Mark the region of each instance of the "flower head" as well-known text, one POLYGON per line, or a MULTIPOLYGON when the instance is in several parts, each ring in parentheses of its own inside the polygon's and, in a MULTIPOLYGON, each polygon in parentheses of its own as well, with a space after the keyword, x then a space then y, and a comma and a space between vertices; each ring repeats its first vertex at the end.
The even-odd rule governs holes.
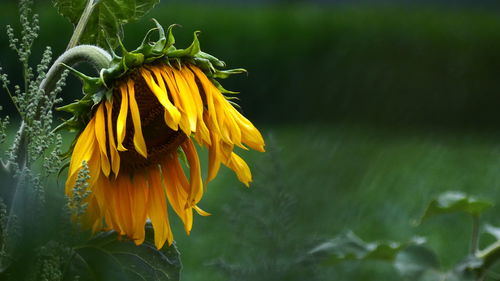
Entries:
POLYGON ((94 231, 101 229, 112 229, 140 244, 145 240, 145 223, 149 219, 153 225, 156 247, 161 248, 165 242, 172 243, 173 237, 169 222, 167 204, 180 217, 188 234, 193 225, 193 210, 202 215, 209 215, 197 206, 203 195, 205 185, 217 175, 220 165, 224 164, 235 172, 239 180, 248 186, 252 179, 249 167, 233 150, 235 146, 264 152, 264 142, 260 133, 248 119, 241 115, 223 93, 232 93, 223 89, 214 78, 223 78, 235 73, 242 73, 242 69, 221 71, 215 68, 225 64, 214 57, 200 51, 196 32, 193 44, 186 49, 175 49, 171 25, 167 35, 157 23, 160 39, 152 43, 148 41, 149 33, 140 48, 130 53, 123 49, 123 57, 114 56, 113 63, 109 68, 101 70, 99 78, 91 78, 77 72, 84 82, 85 98, 61 109, 74 113, 74 117, 66 122, 68 127, 83 128, 73 147, 66 186, 66 194, 70 197, 83 162, 87 163, 90 177, 88 187, 91 193, 87 198, 88 207, 84 220, 94 231), (208 149, 208 171, 204 181, 195 143, 208 149))

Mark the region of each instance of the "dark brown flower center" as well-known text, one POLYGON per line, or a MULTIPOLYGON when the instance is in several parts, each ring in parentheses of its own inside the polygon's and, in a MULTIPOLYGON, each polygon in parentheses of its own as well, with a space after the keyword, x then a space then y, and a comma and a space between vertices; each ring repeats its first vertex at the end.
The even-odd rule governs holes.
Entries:
MULTIPOLYGON (((171 154, 176 152, 179 146, 186 140, 187 136, 180 130, 175 131, 168 127, 164 120, 164 108, 158 101, 156 97, 151 91, 140 74, 138 70, 133 70, 129 75, 122 80, 117 82, 117 84, 126 83, 128 79, 133 79, 134 83, 135 96, 139 109, 143 136, 147 147, 148 156, 146 159, 136 151, 133 143, 134 129, 130 109, 127 116, 126 133, 123 144, 128 150, 119 152, 121 160, 121 171, 130 172, 160 163, 166 157, 171 154)), ((113 95, 113 125, 115 126, 121 103, 121 91, 115 85, 113 95)), ((116 126, 113 129, 116 136, 116 126)))

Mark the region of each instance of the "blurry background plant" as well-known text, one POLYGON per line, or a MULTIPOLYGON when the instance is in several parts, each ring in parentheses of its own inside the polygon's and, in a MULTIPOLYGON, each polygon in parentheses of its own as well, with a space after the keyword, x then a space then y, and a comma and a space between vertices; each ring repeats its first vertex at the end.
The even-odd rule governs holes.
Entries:
MULTIPOLYGON (((215 52, 235 66, 242 66, 249 70, 248 78, 227 80, 226 88, 240 90, 244 96, 240 102, 244 112, 266 135, 273 134, 275 141, 267 146, 281 149, 270 162, 268 155, 244 154, 255 173, 256 182, 248 189, 227 187, 239 184, 229 171, 223 170, 210 187, 200 206, 214 215, 197 221, 190 238, 185 236, 179 223, 173 225, 178 247, 183 250, 184 280, 222 280, 253 277, 262 281, 283 273, 281 269, 294 267, 295 257, 350 229, 365 241, 410 241, 415 235, 427 237, 426 247, 435 251, 442 269, 450 270, 469 253, 470 220, 464 223, 450 213, 436 217, 415 228, 411 226, 413 220, 421 215, 423 205, 444 190, 457 190, 496 202, 500 194, 499 104, 500 90, 497 68, 500 63, 500 35, 499 4, 495 1, 266 1, 173 1, 163 1, 147 16, 157 18, 162 24, 179 23, 187 31, 202 29, 200 40, 206 50, 215 52), (281 183, 288 199, 280 202, 279 187, 281 183), (283 220, 284 226, 270 222, 283 220), (271 263, 268 255, 281 263, 271 263)), ((402 280, 391 263, 352 261, 331 266, 309 265, 298 269, 321 280, 402 280)), ((41 19, 40 39, 34 43, 38 51, 45 45, 53 45, 53 53, 59 54, 66 48, 72 28, 45 0, 34 3, 41 19)), ((152 23, 144 18, 136 24, 125 26, 125 45, 136 46, 152 23)), ((9 79, 15 84, 22 84, 22 76, 14 76, 20 68, 7 44, 0 44, 1 64, 13 72, 9 79)), ((16 1, 2 1, 1 27, 15 22, 16 1)), ((69 77, 67 90, 76 89, 63 98, 67 102, 80 96, 80 86, 77 80, 69 77)), ((485 221, 499 226, 499 207, 498 203, 483 215, 485 221)), ((178 32, 177 41, 185 46, 192 40, 190 32, 178 32)), ((483 237, 480 249, 493 242, 492 238, 483 237)), ((13 108, 4 106, 3 112, 14 117, 13 108)), ((42 52, 33 52, 33 58, 38 61, 42 52)), ((6 34, 0 33, 0 42, 7 42, 6 34)), ((7 105, 6 95, 0 95, 3 105, 7 105)))

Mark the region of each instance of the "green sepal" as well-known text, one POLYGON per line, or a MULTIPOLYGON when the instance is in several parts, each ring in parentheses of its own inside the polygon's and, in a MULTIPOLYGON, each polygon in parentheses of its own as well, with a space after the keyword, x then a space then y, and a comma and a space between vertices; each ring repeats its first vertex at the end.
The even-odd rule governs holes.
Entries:
POLYGON ((241 110, 241 106, 235 102, 231 100, 229 99, 231 98, 225 97, 232 106, 239 110, 241 110))
POLYGON ((97 105, 98 104, 103 100, 105 96, 106 90, 100 90, 91 96, 93 103, 93 105, 97 105))
POLYGON ((175 38, 173 35, 173 28, 179 26, 180 28, 180 25, 178 24, 173 24, 169 26, 167 30, 167 41, 165 46, 165 50, 167 50, 172 47, 174 46, 175 42, 175 38))
POLYGON ((199 53, 200 51, 200 44, 198 38, 200 31, 195 31, 194 34, 194 38, 192 43, 188 48, 184 49, 177 49, 169 52, 167 49, 166 55, 169 57, 174 58, 189 57, 193 57, 199 53))
POLYGON ((122 40, 119 40, 119 44, 122 51, 122 57, 123 57, 121 61, 122 63, 124 72, 125 72, 129 69, 134 67, 141 66, 144 62, 144 54, 139 52, 128 52, 121 41, 122 40))
POLYGON ((228 94, 239 94, 239 92, 230 91, 225 89, 218 81, 212 78, 210 78, 210 80, 216 87, 221 93, 228 94))
POLYGON ((112 101, 113 97, 113 90, 111 89, 107 89, 105 93, 106 100, 108 101, 112 101))
POLYGON ((209 60, 209 61, 217 67, 226 67, 226 65, 224 61, 222 61, 215 57, 209 54, 202 51, 200 51, 197 56, 197 57, 209 60))
POLYGON ((213 77, 213 73, 215 73, 216 69, 208 59, 197 57, 195 57, 191 59, 188 61, 194 64, 198 67, 209 77, 213 77))
POLYGON ((217 78, 224 79, 229 77, 230 76, 235 74, 248 73, 246 69, 240 68, 236 69, 224 70, 215 70, 215 72, 213 76, 213 78, 217 78))
POLYGON ((63 63, 61 63, 61 65, 68 69, 74 75, 82 81, 83 85, 83 92, 86 94, 90 93, 94 93, 100 90, 103 86, 103 84, 100 78, 92 77, 90 77, 67 65, 63 63))
POLYGON ((75 114, 79 114, 82 113, 89 108, 91 108, 93 104, 93 102, 92 98, 87 98, 92 96, 85 96, 87 97, 64 106, 58 107, 57 106, 56 110, 75 114))

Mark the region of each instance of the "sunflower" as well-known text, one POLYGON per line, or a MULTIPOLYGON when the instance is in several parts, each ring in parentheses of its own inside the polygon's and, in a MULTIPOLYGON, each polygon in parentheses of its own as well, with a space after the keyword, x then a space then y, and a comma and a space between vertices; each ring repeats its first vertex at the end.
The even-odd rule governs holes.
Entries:
POLYGON ((264 141, 256 127, 235 108, 233 103, 223 93, 229 93, 214 78, 223 78, 243 70, 220 71, 214 68, 225 64, 214 57, 200 51, 196 32, 193 44, 188 49, 175 49, 170 26, 167 38, 160 25, 156 24, 160 34, 160 41, 143 43, 140 48, 130 53, 123 49, 123 57, 114 56, 113 65, 101 71, 100 78, 84 78, 85 98, 63 109, 76 114, 68 124, 80 123, 83 127, 73 146, 66 185, 66 194, 71 197, 80 170, 86 163, 90 177, 88 181, 89 196, 84 199, 87 207, 83 223, 94 231, 113 230, 129 238, 139 245, 145 241, 145 224, 149 219, 154 229, 154 244, 160 249, 166 241, 170 245, 174 240, 168 217, 168 205, 183 222, 185 230, 189 235, 193 224, 193 210, 204 217, 209 214, 198 207, 207 183, 217 176, 221 163, 233 170, 241 182, 248 186, 252 179, 250 169, 243 159, 233 151, 235 146, 245 149, 251 148, 258 151, 264 151, 264 141), (195 143, 208 150, 208 172, 203 181, 198 153, 195 143), (93 87, 85 87, 92 83, 93 87))

